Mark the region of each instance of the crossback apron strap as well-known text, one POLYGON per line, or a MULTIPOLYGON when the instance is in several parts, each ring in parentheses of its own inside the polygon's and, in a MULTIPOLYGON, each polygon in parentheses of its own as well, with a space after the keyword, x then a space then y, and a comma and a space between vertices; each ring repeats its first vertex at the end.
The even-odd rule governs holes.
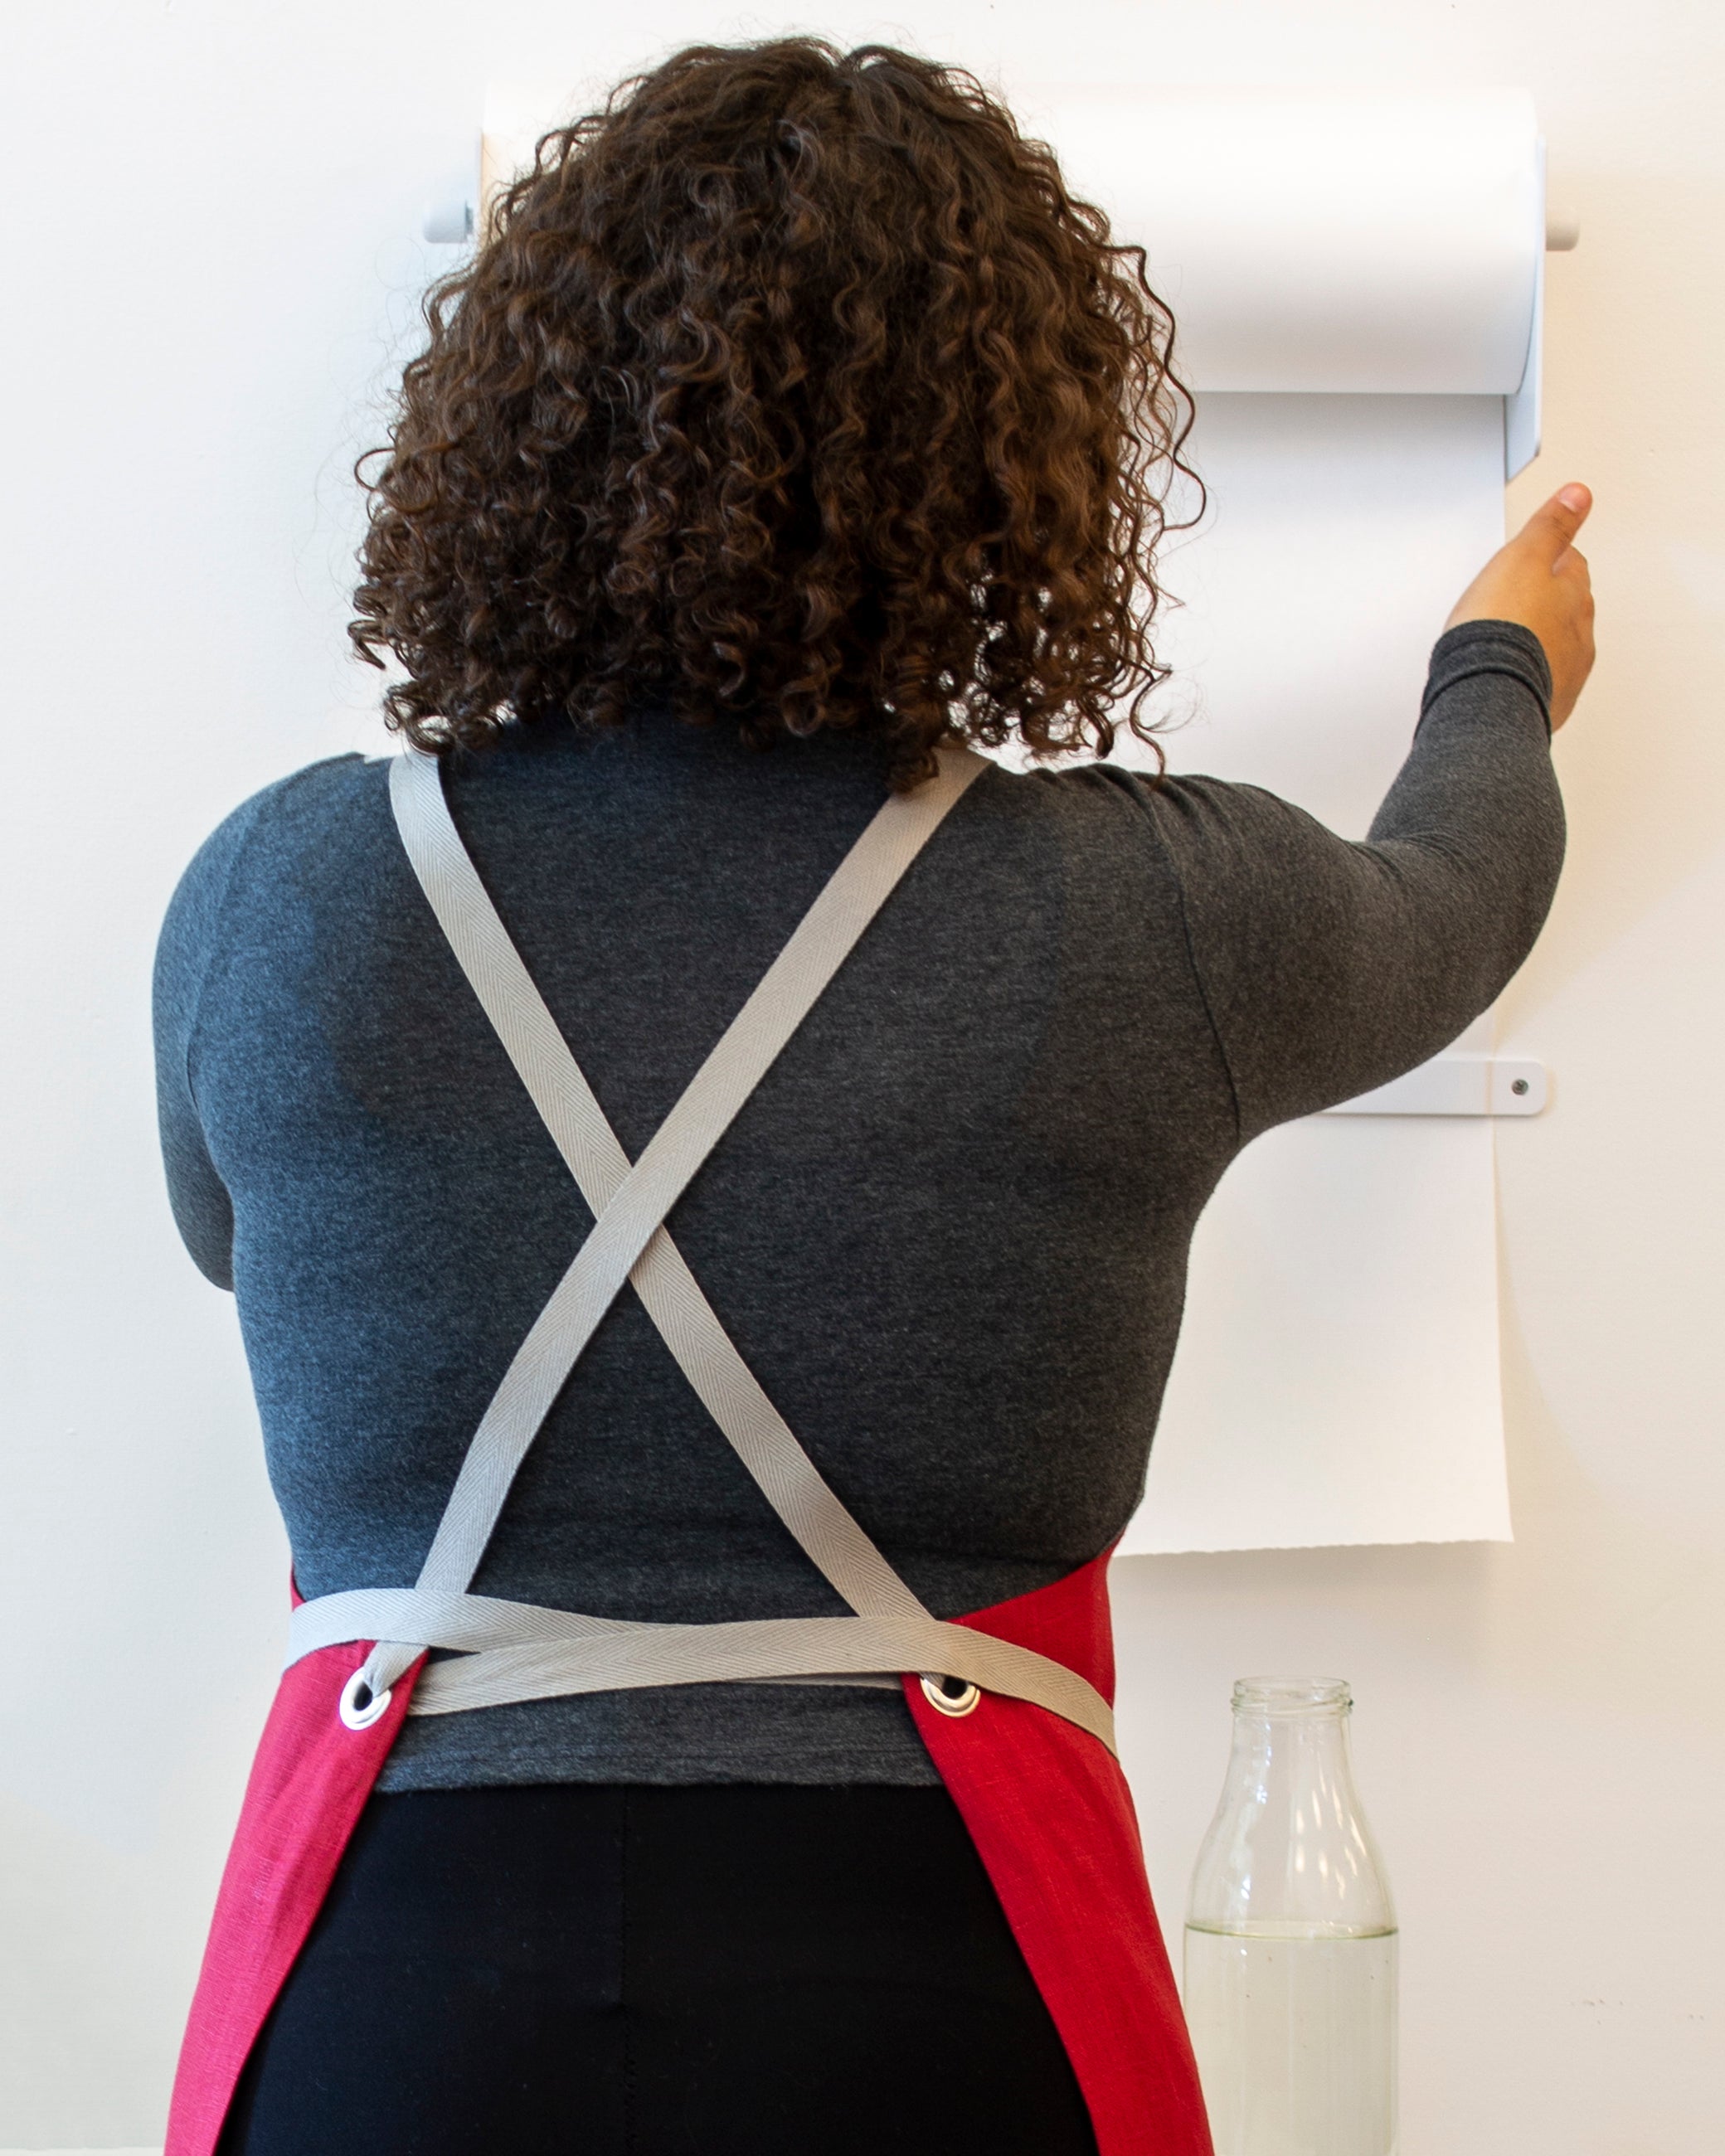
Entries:
MULTIPOLYGON (((471 1582, 520 1464, 569 1373, 626 1279, 631 1279, 675 1357, 788 1529, 855 1611, 880 1618, 927 1616, 814 1466, 742 1360, 661 1223, 927 840, 986 764, 967 751, 942 752, 937 778, 884 805, 855 844, 635 1164, 624 1152, 501 923, 452 824, 435 760, 412 753, 391 767, 391 798, 409 859, 456 956, 596 1216, 595 1226, 514 1357, 473 1438, 418 1584, 424 1591, 460 1594, 471 1582)), ((379 1691, 409 1665, 420 1644, 382 1642, 367 1666, 367 1683, 379 1691)))

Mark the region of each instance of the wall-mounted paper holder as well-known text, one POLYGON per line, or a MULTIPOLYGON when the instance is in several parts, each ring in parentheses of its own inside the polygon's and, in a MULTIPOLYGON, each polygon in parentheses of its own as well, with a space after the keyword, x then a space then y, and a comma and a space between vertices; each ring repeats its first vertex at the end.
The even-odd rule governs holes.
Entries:
MULTIPOLYGON (((1182 263, 1182 249, 1210 259, 1235 249, 1240 231, 1251 231, 1264 249, 1260 196, 1240 192, 1238 172, 1229 184, 1229 167, 1209 174, 1204 201, 1182 203, 1177 184, 1183 158, 1214 133, 1201 109, 1185 113, 1187 136, 1179 136, 1179 100, 1165 109, 1158 125, 1148 125, 1115 98, 1067 114, 1068 153, 1078 157, 1078 187, 1127 218, 1170 218, 1171 276, 1183 287, 1175 313, 1190 299, 1198 311, 1186 321, 1186 383, 1202 397, 1211 390, 1314 390, 1362 394, 1418 388, 1440 395, 1445 388, 1494 394, 1503 406, 1503 475, 1512 480, 1539 454, 1547 254, 1576 247, 1581 227, 1567 205, 1555 210, 1546 194, 1546 144, 1533 133, 1533 105, 1521 93, 1481 93, 1472 113, 1434 119, 1414 98, 1401 127, 1411 150, 1399 162, 1388 140, 1363 142, 1358 162, 1389 157, 1389 179, 1401 185, 1413 228, 1388 258, 1382 232, 1332 296, 1346 314, 1360 291, 1397 275, 1396 259, 1421 259, 1421 248, 1456 246, 1445 216, 1445 192, 1419 170, 1419 145, 1447 146, 1462 196, 1462 223, 1474 218, 1481 258, 1501 264, 1511 226, 1519 221, 1527 287, 1506 296, 1502 277, 1483 272, 1461 300, 1426 323, 1442 348, 1456 342, 1452 323, 1469 320, 1468 301, 1482 317, 1479 336, 1493 352, 1461 349, 1440 363, 1429 352, 1384 356, 1384 322, 1373 321, 1354 339, 1332 334, 1329 345, 1301 316, 1292 362, 1278 343, 1285 379, 1265 379, 1260 352, 1242 346, 1235 289, 1185 291, 1196 281, 1193 263, 1182 263), (1497 172, 1497 186, 1483 188, 1468 179, 1481 129, 1519 172, 1497 172), (1519 346, 1507 353, 1499 348, 1507 306, 1513 316, 1517 303, 1527 309, 1519 346), (1176 194, 1168 195, 1168 167, 1142 171, 1159 137, 1172 157, 1176 194), (1097 125, 1117 139, 1086 180, 1086 163, 1097 149, 1097 125), (1514 362, 1514 375, 1505 376, 1505 362, 1514 362)), ((548 109, 531 126, 513 107, 506 118, 489 116, 478 142, 479 160, 459 176, 449 172, 426 210, 422 230, 431 246, 470 246, 485 222, 494 193, 531 159, 536 138, 553 116, 548 109)), ((1276 138, 1252 169, 1297 168, 1303 157, 1316 177, 1311 217, 1327 208, 1353 229, 1357 207, 1348 192, 1357 176, 1346 160, 1336 164, 1337 114, 1326 122, 1319 98, 1310 112, 1282 112, 1273 100, 1257 118, 1257 135, 1267 122, 1276 138)), ((1419 320, 1430 316, 1430 277, 1403 293, 1419 320)), ((1312 244, 1296 213, 1282 239, 1296 252, 1312 244)), ((1246 280, 1253 290, 1276 285, 1276 266, 1246 280)), ((1347 139, 1350 117, 1346 103, 1338 109, 1342 136, 1347 139)), ((1335 264, 1320 262, 1320 275, 1335 282, 1335 264)), ((1301 311, 1314 313, 1307 295, 1301 311)))
POLYGON ((1536 1060, 1462 1055, 1441 1055, 1384 1086, 1323 1112, 1333 1115, 1379 1115, 1524 1116, 1539 1114, 1548 1103, 1548 1081, 1546 1066, 1536 1060))

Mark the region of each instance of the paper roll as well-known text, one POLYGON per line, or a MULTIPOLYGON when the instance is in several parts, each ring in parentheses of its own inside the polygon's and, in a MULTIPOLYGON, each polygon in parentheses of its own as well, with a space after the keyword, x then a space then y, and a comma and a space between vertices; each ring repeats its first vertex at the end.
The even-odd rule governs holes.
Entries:
POLYGON ((1072 188, 1109 211, 1117 237, 1146 247, 1150 279, 1176 315, 1178 369, 1197 391, 1512 394, 1522 382, 1528 357, 1545 236, 1543 164, 1533 104, 1524 93, 1497 90, 1425 97, 1264 92, 1145 94, 1025 108, 1024 128, 1054 145, 1072 188))

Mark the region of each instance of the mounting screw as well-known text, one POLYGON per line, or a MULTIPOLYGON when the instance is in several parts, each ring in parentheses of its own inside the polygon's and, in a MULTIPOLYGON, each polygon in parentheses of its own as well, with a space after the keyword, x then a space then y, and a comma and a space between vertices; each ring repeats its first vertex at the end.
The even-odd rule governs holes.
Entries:
POLYGON ((1529 1091, 1529 1081, 1524 1078, 1517 1078, 1512 1081, 1511 1089, 1512 1094, 1517 1096, 1526 1096, 1529 1091))

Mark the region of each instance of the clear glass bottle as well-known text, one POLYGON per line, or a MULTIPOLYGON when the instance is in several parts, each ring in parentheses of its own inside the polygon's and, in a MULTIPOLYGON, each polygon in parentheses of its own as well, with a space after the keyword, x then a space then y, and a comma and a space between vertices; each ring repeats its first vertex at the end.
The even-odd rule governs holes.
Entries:
POLYGON ((1216 2156, 1393 2156, 1397 2145, 1397 1927, 1388 1883, 1354 1788, 1348 1743, 1348 1686, 1341 1681, 1266 1677, 1235 1685, 1232 1753, 1222 1796, 1194 1869, 1184 1943, 1184 2003, 1210 2115, 1216 2156))

